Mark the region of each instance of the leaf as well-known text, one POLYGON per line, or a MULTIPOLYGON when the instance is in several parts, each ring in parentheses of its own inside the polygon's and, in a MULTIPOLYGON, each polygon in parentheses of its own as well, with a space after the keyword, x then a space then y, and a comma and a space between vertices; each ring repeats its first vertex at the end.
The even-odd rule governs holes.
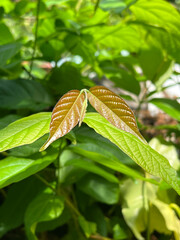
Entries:
MULTIPOLYGON (((72 89, 77 89, 79 90, 83 88, 84 87, 81 81, 81 75, 79 69, 74 65, 71 63, 67 62, 65 63, 64 63, 59 67, 53 69, 51 76, 48 83, 47 84, 49 88, 53 90, 54 93, 63 95, 66 92, 71 90, 72 89)), ((59 61, 59 58, 58 59, 59 61)))
POLYGON ((11 43, 3 45, 0 46, 0 54, 1 52, 0 59, 0 66, 4 66, 6 64, 7 60, 13 57, 21 48, 21 43, 17 42, 12 42, 14 43, 11 43))
POLYGON ((64 208, 64 202, 63 198, 55 195, 50 192, 42 192, 31 202, 27 209, 25 216, 25 226, 27 235, 29 240, 36 240, 38 239, 35 234, 37 223, 52 220, 58 218, 61 214, 64 208))
POLYGON ((44 188, 44 184, 36 178, 32 177, 11 186, 8 191, 7 196, 7 197, 2 205, 1 204, 0 210, 1 214, 0 215, 0 237, 1 237, 7 232, 18 227, 23 224, 24 217, 25 211, 28 205, 34 198, 37 194, 38 192, 44 188))
POLYGON ((180 104, 175 100, 163 98, 155 98, 153 99, 148 102, 153 104, 162 110, 170 116, 175 119, 179 121, 180 121, 180 104))
POLYGON ((52 114, 50 126, 50 134, 48 139, 46 143, 41 147, 40 151, 44 150, 53 142, 66 134, 73 128, 77 125, 80 119, 81 113, 83 107, 84 99, 85 101, 84 93, 79 91, 80 90, 72 90, 70 91, 64 95, 63 95, 54 108, 52 114))
POLYGON ((35 160, 27 158, 12 157, 8 157, 3 160, 0 161, 0 188, 7 186, 12 183, 21 181, 21 180, 26 178, 40 171, 56 160, 58 154, 56 150, 53 150, 53 151, 46 154, 45 156, 35 160))
POLYGON ((175 146, 165 142, 164 143, 162 142, 157 138, 152 138, 150 142, 149 143, 150 146, 159 153, 161 154, 168 159, 171 166, 176 170, 178 170, 180 166, 180 162, 178 158, 178 154, 176 149, 175 146))
POLYGON ((50 118, 51 113, 44 113, 46 112, 42 113, 33 114, 33 115, 23 118, 12 123, 5 128, 1 130, 0 131, 0 152, 19 146, 32 143, 45 134, 49 132, 49 128, 50 118))
POLYGON ((65 165, 66 166, 75 166, 83 169, 89 172, 95 173, 96 174, 106 179, 111 182, 117 183, 119 182, 118 180, 113 174, 109 173, 93 163, 93 162, 85 160, 87 159, 79 158, 74 158, 76 159, 72 159, 68 161, 65 165))
POLYGON ((97 229, 96 223, 87 221, 83 216, 78 216, 78 220, 81 227, 86 237, 88 238, 94 233, 96 233, 96 229, 97 229))
POLYGON ((9 29, 5 24, 1 22, 0 25, 0 33, 1 31, 0 40, 0 45, 8 43, 13 41, 14 39, 9 29))
POLYGON ((149 1, 145 0, 138 0, 137 2, 130 7, 130 9, 133 13, 135 15, 136 19, 145 23, 152 25, 156 27, 162 27, 168 31, 168 32, 179 33, 180 21, 180 17, 178 11, 169 3, 165 1, 161 0, 153 0, 149 1))
MULTIPOLYGON (((152 179, 145 178, 137 171, 129 167, 122 163, 121 162, 118 158, 109 152, 97 145, 89 142, 87 143, 83 143, 68 147, 74 152, 77 153, 82 156, 86 157, 102 165, 119 172, 131 177, 132 177, 135 179, 140 179, 144 181, 149 181, 155 184, 157 184, 159 183, 152 179)), ((104 176, 106 179, 110 181, 110 179, 109 179, 104 176)), ((75 161, 76 160, 77 162, 77 159, 73 160, 75 161)), ((77 165, 81 165, 79 164, 77 163, 77 165)), ((82 167, 83 163, 81 166, 82 167)))
POLYGON ((53 100, 52 98, 40 83, 32 80, 22 79, 16 79, 18 80, 13 80, 9 81, 5 80, 0 80, 0 108, 4 109, 8 109, 12 110, 17 109, 29 109, 35 111, 40 111, 48 107, 53 105, 53 100))
POLYGON ((114 204, 118 202, 119 198, 119 184, 110 182, 103 178, 99 176, 92 174, 87 174, 87 175, 80 179, 77 183, 77 187, 82 191, 89 195, 98 201, 108 204, 114 204))
POLYGON ((150 221, 149 223, 151 232, 155 231, 162 232, 166 234, 170 234, 172 230, 177 237, 174 239, 179 240, 180 234, 180 221, 176 215, 173 209, 167 204, 157 199, 154 199, 152 202, 150 212, 150 221))
POLYGON ((120 129, 116 128, 112 125, 105 119, 98 114, 94 113, 89 113, 85 115, 84 121, 88 126, 93 128, 96 132, 107 138, 116 145, 129 156, 139 165, 146 171, 153 175, 161 177, 165 181, 180 195, 180 186, 179 181, 177 177, 176 171, 172 168, 167 159, 154 150, 148 145, 139 140, 138 138, 131 134, 120 129))
POLYGON ((145 142, 145 140, 140 133, 137 126, 133 111, 132 111, 124 100, 120 97, 105 87, 100 86, 96 86, 91 88, 90 89, 87 94, 88 94, 88 98, 92 106, 104 117, 112 124, 116 127, 132 134, 137 137, 142 141, 145 142))

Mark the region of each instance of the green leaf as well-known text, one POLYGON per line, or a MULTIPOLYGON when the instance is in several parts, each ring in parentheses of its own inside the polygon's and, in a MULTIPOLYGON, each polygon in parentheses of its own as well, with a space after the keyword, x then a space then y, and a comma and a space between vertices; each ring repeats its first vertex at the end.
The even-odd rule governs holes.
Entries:
POLYGON ((150 146, 159 153, 161 154, 168 159, 171 165, 174 169, 178 170, 180 166, 180 162, 178 158, 178 154, 176 149, 174 145, 166 143, 167 142, 162 142, 157 138, 153 138, 149 143, 150 146))
POLYGON ((0 210, 1 214, 0 215, 0 237, 1 237, 7 232, 18 227, 23 224, 24 217, 25 211, 28 205, 34 198, 37 194, 38 192, 44 188, 44 184, 36 178, 32 177, 11 186, 8 191, 7 196, 7 197, 2 205, 1 204, 0 210))
POLYGON ((20 181, 40 171, 46 167, 51 163, 56 160, 58 152, 54 150, 46 155, 36 160, 24 158, 10 157, 5 158, 5 159, 0 161, 0 188, 2 188, 12 183, 20 181))
POLYGON ((4 66, 6 64, 7 60, 11 58, 20 50, 22 45, 20 45, 22 44, 18 42, 14 42, 12 43, 11 43, 3 45, 0 46, 0 54, 1 52, 0 59, 0 66, 4 66))
POLYGON ((141 39, 136 30, 131 26, 127 26, 120 24, 113 26, 107 26, 99 28, 94 28, 94 38, 97 43, 101 44, 101 46, 111 48, 116 50, 117 51, 126 50, 132 52, 138 52, 139 49, 141 45, 141 39))
POLYGON ((79 90, 83 88, 83 85, 81 81, 81 76, 79 70, 76 66, 75 64, 70 63, 66 62, 68 63, 65 63, 61 66, 59 68, 55 68, 52 72, 50 79, 48 83, 49 88, 53 90, 54 93, 63 95, 66 92, 72 89, 79 89, 79 90))
POLYGON ((107 138, 115 144, 128 155, 138 164, 146 171, 153 175, 161 177, 165 181, 173 187, 180 196, 180 185, 177 176, 176 172, 170 165, 168 160, 150 147, 142 142, 135 136, 122 130, 118 129, 109 123, 103 117, 98 114, 94 113, 86 114, 84 121, 90 127, 94 128, 96 132, 107 138))
POLYGON ((60 183, 71 184, 76 182, 83 176, 87 173, 84 169, 76 166, 71 165, 67 165, 69 164, 67 163, 73 159, 77 159, 79 156, 71 151, 69 150, 64 150, 61 155, 59 161, 60 166, 59 171, 59 179, 60 183))
POLYGON ((87 175, 80 179, 77 183, 77 187, 82 191, 89 195, 98 201, 108 204, 114 204, 118 202, 119 198, 119 184, 110 182, 103 178, 99 176, 92 174, 87 174, 87 175))
POLYGON ((63 198, 55 195, 46 191, 47 192, 43 192, 36 197, 30 204, 27 209, 25 216, 25 226, 27 235, 29 240, 36 240, 38 239, 35 234, 36 230, 36 227, 39 222, 42 222, 52 220, 57 218, 61 215, 64 208, 64 202, 63 198))
POLYGON ((0 23, 0 33, 1 31, 0 40, 0 45, 2 45, 13 41, 14 39, 9 29, 4 23, 0 23))
POLYGON ((39 111, 44 109, 52 105, 53 105, 53 101, 51 97, 41 84, 35 81, 31 80, 21 79, 17 79, 19 80, 13 80, 9 81, 5 80, 0 80, 0 108, 5 109, 28 109, 36 111, 39 111))
POLYGON ((106 179, 111 182, 117 183, 119 182, 117 178, 113 175, 109 173, 101 168, 97 166, 92 162, 82 158, 76 158, 78 159, 74 158, 76 159, 72 159, 65 164, 65 166, 72 166, 70 165, 75 166, 81 168, 89 172, 95 173, 96 174, 106 179))
POLYGON ((48 113, 43 112, 45 113, 40 113, 34 114, 28 117, 23 118, 12 123, 5 128, 1 130, 0 131, 0 152, 19 146, 32 143, 45 134, 49 132, 49 128, 51 113, 46 112, 48 113))
POLYGON ((180 221, 171 207, 167 204, 157 199, 156 199, 152 201, 152 203, 150 211, 150 231, 152 232, 156 230, 156 231, 165 233, 166 234, 170 234, 172 230, 176 236, 175 239, 178 240, 180 235, 180 221))
POLYGON ((161 0, 153 0, 149 1, 145 0, 137 0, 136 3, 131 6, 130 9, 133 13, 135 15, 136 19, 143 22, 156 27, 161 27, 165 29, 170 32, 179 33, 180 21, 180 17, 178 11, 169 3, 165 1, 161 0))
POLYGON ((96 228, 97 228, 95 223, 94 222, 90 222, 86 220, 83 216, 78 216, 78 220, 81 227, 86 237, 88 238, 92 235, 90 234, 96 233, 96 228))
POLYGON ((145 178, 137 171, 133 169, 132 169, 124 164, 115 156, 109 152, 105 150, 99 146, 95 144, 91 143, 84 143, 80 144, 77 144, 73 146, 73 145, 69 147, 73 152, 77 153, 82 156, 86 157, 96 162, 109 168, 122 173, 131 177, 139 179, 146 181, 152 181, 152 183, 159 184, 154 180, 145 178))
POLYGON ((180 104, 175 100, 163 98, 155 98, 153 99, 148 102, 153 104, 162 110, 170 116, 175 119, 179 121, 180 121, 180 104))

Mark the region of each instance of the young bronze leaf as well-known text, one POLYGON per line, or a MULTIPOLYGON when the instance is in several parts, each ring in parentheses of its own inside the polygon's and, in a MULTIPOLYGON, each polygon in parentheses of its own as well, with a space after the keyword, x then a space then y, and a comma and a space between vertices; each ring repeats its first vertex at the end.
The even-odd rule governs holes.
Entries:
POLYGON ((54 108, 52 114, 50 126, 50 133, 49 137, 47 141, 40 149, 40 151, 42 151, 46 149, 49 145, 57 139, 65 135, 73 128, 78 124, 82 110, 83 105, 85 98, 84 93, 79 91, 80 90, 72 90, 67 93, 61 97, 61 98, 57 103, 54 108))
POLYGON ((96 86, 89 89, 88 93, 88 97, 89 101, 94 108, 105 118, 113 125, 118 128, 134 135, 140 139, 141 141, 146 142, 145 140, 140 133, 138 129, 133 111, 132 111, 124 100, 116 94, 111 91, 105 87, 101 86, 96 86))

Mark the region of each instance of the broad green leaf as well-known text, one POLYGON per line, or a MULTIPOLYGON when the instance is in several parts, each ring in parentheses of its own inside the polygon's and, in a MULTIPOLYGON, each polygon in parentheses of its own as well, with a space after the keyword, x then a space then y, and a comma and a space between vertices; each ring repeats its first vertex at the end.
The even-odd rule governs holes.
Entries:
POLYGON ((21 46, 21 43, 17 42, 12 42, 14 43, 11 43, 3 45, 0 46, 0 54, 1 52, 0 59, 0 66, 4 66, 6 64, 7 60, 14 56, 21 48, 22 44, 21 46))
POLYGON ((77 144, 73 146, 73 145, 69 147, 72 151, 80 155, 90 159, 96 162, 109 168, 122 173, 128 176, 146 181, 149 181, 153 183, 158 184, 155 180, 145 178, 137 171, 133 169, 132 169, 124 164, 115 156, 97 145, 92 143, 83 143, 81 144, 77 144))
POLYGON ((36 240, 38 239, 35 234, 36 230, 36 227, 39 222, 42 222, 52 220, 57 218, 61 215, 64 208, 64 202, 63 198, 55 195, 51 192, 43 191, 45 192, 40 193, 30 204, 27 209, 25 216, 25 223, 26 233, 29 240, 36 240))
POLYGON ((13 41, 14 39, 9 29, 4 23, 0 23, 0 33, 1 31, 0 40, 0 45, 2 45, 13 41))
POLYGON ((53 150, 52 153, 50 152, 43 157, 40 158, 36 160, 25 158, 12 157, 8 157, 3 160, 0 161, 0 188, 2 188, 12 183, 21 181, 21 180, 26 178, 40 171, 56 160, 58 152, 53 150))
POLYGON ((84 101, 86 101, 85 98, 84 92, 81 92, 77 90, 71 90, 60 98, 60 99, 54 108, 52 113, 50 125, 50 134, 48 139, 45 144, 41 147, 40 151, 42 151, 46 149, 50 144, 59 138, 65 135, 73 129, 78 123, 81 117, 81 113, 83 109, 84 101))
POLYGON ((141 233, 145 230, 147 225, 148 203, 148 197, 151 202, 153 200, 152 199, 156 198, 156 194, 157 187, 148 183, 146 183, 143 187, 143 183, 140 181, 133 182, 131 179, 127 179, 121 184, 120 188, 122 196, 122 213, 125 220, 127 224, 130 228, 135 236, 138 240, 145 240, 141 233))
MULTIPOLYGON (((134 76, 130 72, 126 70, 122 67, 116 66, 114 66, 114 62, 105 60, 107 61, 105 61, 101 62, 100 65, 101 68, 106 77, 115 83, 116 87, 119 87, 137 95, 140 93, 140 85, 139 83, 134 76)), ((121 59, 120 61, 122 61, 121 59)))
POLYGON ((77 166, 69 165, 68 166, 68 162, 72 160, 73 159, 77 159, 79 156, 71 151, 65 149, 62 153, 60 157, 59 162, 60 167, 58 171, 60 172, 56 174, 59 175, 59 178, 60 183, 69 184, 75 183, 76 182, 88 172, 84 170, 84 169, 77 166))
POLYGON ((174 145, 171 145, 167 143, 167 144, 162 142, 157 138, 153 138, 149 143, 150 146, 159 153, 161 154, 168 159, 170 164, 174 169, 178 170, 180 166, 180 162, 178 158, 178 154, 176 149, 174 145))
POLYGON ((171 234, 171 231, 174 232, 175 240, 179 240, 180 238, 180 221, 176 215, 173 209, 167 204, 157 199, 152 200, 152 204, 150 210, 150 230, 151 232, 155 231, 162 232, 166 234, 171 234))
POLYGON ((45 113, 39 113, 23 118, 12 123, 5 128, 1 130, 0 131, 0 152, 19 146, 32 143, 45 134, 49 132, 49 128, 50 120, 51 113, 47 113, 43 112, 45 113))
POLYGON ((120 162, 125 164, 126 165, 133 166, 133 168, 136 164, 133 160, 120 149, 110 141, 102 136, 96 133, 93 129, 86 126, 81 126, 80 128, 74 129, 76 130, 75 133, 77 141, 78 142, 82 144, 86 144, 86 145, 90 144, 96 145, 98 149, 102 150, 103 148, 103 151, 97 153, 109 154, 106 156, 115 156, 120 162))
POLYGON ((28 109, 36 111, 39 111, 53 105, 53 101, 51 97, 41 84, 35 81, 31 80, 21 79, 17 79, 19 80, 13 80, 9 81, 5 80, 0 80, 0 108, 13 110, 14 109, 28 109))
POLYGON ((85 193, 89 195, 96 200, 107 204, 114 204, 118 202, 119 198, 119 184, 110 182, 103 178, 99 176, 92 174, 88 174, 82 178, 76 183, 78 188, 85 193))
POLYGON ((107 138, 115 144, 135 161, 139 165, 146 171, 153 175, 160 177, 175 189, 178 194, 180 194, 180 184, 175 170, 171 166, 166 158, 154 150, 148 145, 141 142, 138 138, 131 134, 117 128, 107 122, 108 121, 98 114, 94 113, 86 114, 84 121, 90 127, 94 128, 96 132, 107 138))
POLYGON ((147 46, 142 48, 141 52, 138 59, 143 72, 147 79, 151 80, 157 87, 157 88, 161 88, 162 84, 169 78, 172 73, 172 70, 174 63, 171 59, 167 59, 167 56, 165 59, 162 49, 156 46, 154 46, 151 43, 147 46))
POLYGON ((131 26, 124 25, 120 24, 118 24, 114 26, 106 26, 92 29, 94 30, 93 35, 95 42, 100 44, 102 49, 103 48, 112 48, 112 49, 117 51, 126 50, 130 52, 138 52, 141 45, 141 40, 140 36, 136 30, 136 29, 131 26))
POLYGON ((72 159, 65 164, 65 166, 72 166, 70 165, 75 166, 81 168, 89 172, 95 173, 96 174, 106 179, 111 182, 117 183, 119 182, 117 178, 113 175, 104 170, 96 165, 92 162, 82 158, 76 158, 78 159, 74 158, 76 159, 72 159))
POLYGON ((175 100, 163 98, 155 98, 149 101, 149 102, 153 104, 162 110, 170 116, 175 119, 179 121, 180 121, 180 104, 175 100))
POLYGON ((7 232, 18 227, 23 224, 25 211, 28 205, 34 198, 37 194, 38 192, 44 188, 44 184, 36 178, 32 177, 11 186, 8 191, 7 196, 7 197, 2 205, 1 204, 0 210, 1 214, 0 215, 0 237, 1 237, 7 232))
POLYGON ((87 93, 89 101, 94 108, 113 125, 120 129, 125 130, 123 131, 129 132, 139 138, 141 141, 146 142, 142 135, 140 133, 138 129, 134 114, 133 112, 124 100, 116 94, 111 91, 105 87, 100 86, 96 86, 91 88, 90 89, 87 93))
POLYGON ((78 219, 80 225, 86 237, 88 238, 92 235, 90 234, 96 233, 96 229, 97 227, 95 223, 94 222, 90 222, 86 220, 83 216, 79 216, 78 219))
POLYGON ((53 92, 57 94, 57 95, 61 94, 62 95, 66 92, 71 90, 72 89, 77 89, 79 90, 83 88, 84 87, 81 81, 81 75, 79 69, 76 67, 77 66, 67 62, 63 64, 59 67, 53 69, 49 82, 47 84, 49 88, 53 90, 53 92))
POLYGON ((131 6, 130 9, 133 13, 135 15, 136 19, 145 23, 152 25, 156 27, 162 27, 168 31, 175 33, 179 33, 180 21, 180 16, 177 10, 169 3, 165 1, 161 0, 149 0, 151 1, 143 0, 137 0, 136 3, 131 6))

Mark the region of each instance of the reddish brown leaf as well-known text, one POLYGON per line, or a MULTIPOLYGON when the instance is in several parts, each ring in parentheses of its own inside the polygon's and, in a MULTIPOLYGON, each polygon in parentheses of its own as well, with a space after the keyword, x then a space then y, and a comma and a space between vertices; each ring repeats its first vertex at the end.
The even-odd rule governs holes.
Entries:
POLYGON ((146 142, 145 140, 140 133, 137 126, 133 111, 132 111, 124 100, 116 94, 111 91, 105 87, 101 86, 95 86, 90 89, 88 93, 88 97, 89 101, 94 108, 113 125, 120 129, 130 133, 134 135, 144 142, 146 142))
POLYGON ((68 132, 78 124, 82 110, 83 105, 85 98, 84 93, 79 91, 80 90, 72 90, 70 91, 64 95, 63 95, 54 108, 52 114, 50 126, 50 134, 48 139, 46 143, 41 147, 40 151, 42 151, 46 149, 52 142, 68 133, 68 132))

